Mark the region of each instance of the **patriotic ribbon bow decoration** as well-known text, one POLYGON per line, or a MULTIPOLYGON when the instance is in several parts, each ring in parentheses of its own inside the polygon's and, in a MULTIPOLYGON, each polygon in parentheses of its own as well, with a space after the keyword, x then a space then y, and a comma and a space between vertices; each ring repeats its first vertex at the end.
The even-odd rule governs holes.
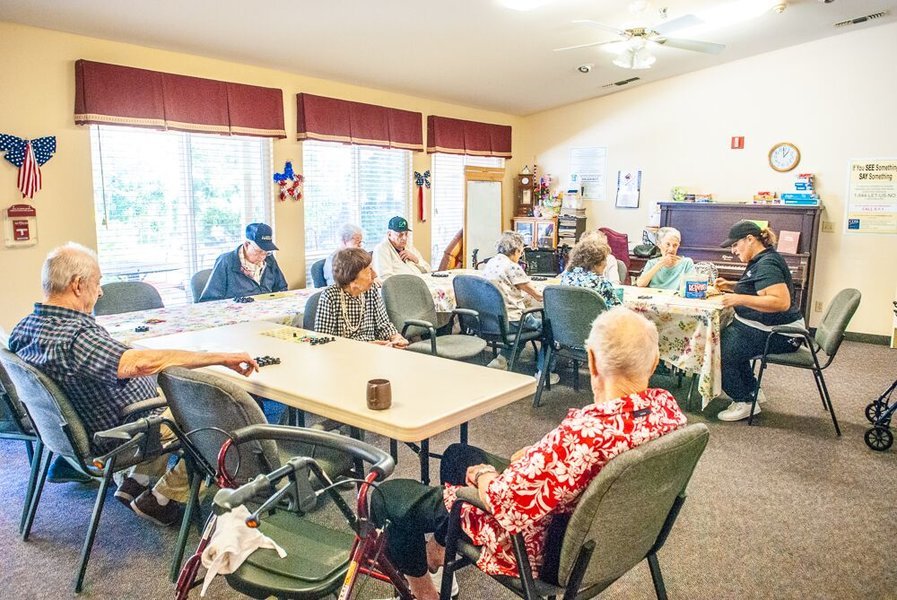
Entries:
POLYGON ((283 173, 275 173, 273 176, 274 181, 278 183, 280 187, 279 199, 284 202, 288 196, 297 201, 302 200, 302 186, 305 178, 300 174, 294 172, 291 162, 287 160, 283 173))
POLYGON ((423 191, 424 185, 428 190, 431 186, 430 175, 432 174, 427 170, 422 173, 416 171, 414 172, 415 184, 418 188, 418 197, 419 219, 420 222, 426 222, 424 206, 423 191))
POLYGON ((40 166, 48 162, 56 150, 56 136, 47 136, 33 140, 29 140, 6 134, 0 134, 0 151, 5 151, 7 161, 19 168, 17 186, 23 197, 33 198, 33 195, 41 189, 42 185, 40 166))

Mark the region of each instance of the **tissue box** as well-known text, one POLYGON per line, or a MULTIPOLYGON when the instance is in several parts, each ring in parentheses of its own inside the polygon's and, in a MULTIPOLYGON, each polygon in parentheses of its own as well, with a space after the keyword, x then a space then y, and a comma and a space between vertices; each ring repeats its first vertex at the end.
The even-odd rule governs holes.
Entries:
POLYGON ((699 276, 695 277, 685 276, 683 280, 682 289, 682 296, 688 298, 705 299, 707 294, 708 282, 706 277, 699 276))

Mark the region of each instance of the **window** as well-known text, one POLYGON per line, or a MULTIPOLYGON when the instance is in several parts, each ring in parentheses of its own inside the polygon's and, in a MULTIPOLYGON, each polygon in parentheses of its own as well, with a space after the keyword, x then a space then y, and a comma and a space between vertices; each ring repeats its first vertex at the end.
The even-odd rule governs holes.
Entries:
POLYGON ((91 141, 98 254, 105 281, 140 280, 156 285, 166 305, 192 301, 189 283, 192 273, 212 266, 218 255, 237 246, 243 238, 246 224, 258 221, 271 223, 271 140, 266 138, 212 135, 97 125, 91 127, 91 141))
POLYGON ((432 175, 433 187, 432 192, 431 257, 430 262, 434 269, 438 268, 444 254, 454 236, 463 228, 464 214, 464 167, 469 166, 504 168, 505 159, 497 157, 483 157, 438 153, 433 153, 432 158, 432 175))
POLYGON ((368 146, 343 144, 308 140, 303 142, 303 164, 304 176, 306 281, 311 282, 310 267, 312 263, 326 257, 338 247, 337 231, 343 223, 358 224, 364 231, 365 247, 370 249, 385 236, 389 219, 397 215, 406 215, 410 201, 411 173, 411 154, 409 150, 390 149, 368 146))

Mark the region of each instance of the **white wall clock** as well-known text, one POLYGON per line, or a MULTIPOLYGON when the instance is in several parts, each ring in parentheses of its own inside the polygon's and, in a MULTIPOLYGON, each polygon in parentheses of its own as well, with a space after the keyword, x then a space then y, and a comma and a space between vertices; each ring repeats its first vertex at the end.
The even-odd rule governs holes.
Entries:
POLYGON ((769 161, 770 167, 779 172, 786 172, 795 168, 800 163, 800 151, 795 145, 787 142, 783 142, 774 145, 769 153, 769 161))

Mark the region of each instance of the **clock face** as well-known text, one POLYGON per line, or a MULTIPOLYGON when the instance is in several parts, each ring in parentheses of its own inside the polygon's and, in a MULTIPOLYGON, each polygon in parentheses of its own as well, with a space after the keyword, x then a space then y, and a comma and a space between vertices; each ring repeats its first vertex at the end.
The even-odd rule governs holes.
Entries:
POLYGON ((529 177, 521 177, 520 181, 521 185, 527 185, 531 182, 530 181, 529 177))
POLYGON ((769 153, 769 163, 772 168, 777 171, 782 172, 790 171, 796 167, 800 160, 800 153, 797 147, 789 143, 780 143, 773 146, 769 153))

